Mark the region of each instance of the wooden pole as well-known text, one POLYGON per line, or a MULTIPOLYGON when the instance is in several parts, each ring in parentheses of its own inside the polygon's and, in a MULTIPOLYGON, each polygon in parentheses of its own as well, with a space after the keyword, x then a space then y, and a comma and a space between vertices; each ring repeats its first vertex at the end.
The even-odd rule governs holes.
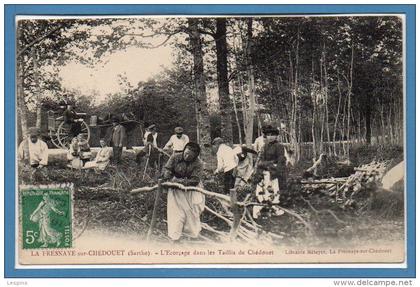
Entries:
POLYGON ((149 144, 148 149, 149 147, 148 154, 145 165, 142 179, 144 180, 148 166, 150 156, 151 152, 151 144, 150 146, 149 144))
POLYGON ((157 206, 158 206, 160 194, 161 194, 162 185, 161 184, 162 182, 159 178, 158 183, 158 187, 155 194, 155 198, 151 221, 147 234, 146 240, 149 241, 153 231, 156 221, 157 206))

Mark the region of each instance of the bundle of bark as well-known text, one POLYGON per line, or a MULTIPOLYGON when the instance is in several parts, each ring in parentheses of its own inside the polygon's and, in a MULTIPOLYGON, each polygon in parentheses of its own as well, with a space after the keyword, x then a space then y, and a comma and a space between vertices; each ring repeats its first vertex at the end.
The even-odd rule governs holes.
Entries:
POLYGON ((326 194, 335 200, 342 208, 350 206, 354 206, 356 202, 356 198, 361 192, 368 196, 370 191, 374 190, 379 184, 387 169, 389 162, 385 161, 379 162, 374 161, 368 164, 365 164, 358 167, 354 168, 355 173, 354 173, 348 177, 334 178, 315 180, 302 180, 300 183, 304 185, 304 193, 320 192, 326 194))

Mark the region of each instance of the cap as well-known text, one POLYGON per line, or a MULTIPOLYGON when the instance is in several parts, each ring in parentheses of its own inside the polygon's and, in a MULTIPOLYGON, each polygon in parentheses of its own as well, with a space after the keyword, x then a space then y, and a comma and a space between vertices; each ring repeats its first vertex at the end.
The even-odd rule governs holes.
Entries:
POLYGON ((28 134, 30 135, 34 135, 38 136, 39 135, 39 131, 37 127, 31 127, 29 128, 28 129, 28 134))
POLYGON ((175 133, 183 133, 183 128, 181 127, 177 127, 174 129, 175 133))
POLYGON ((217 137, 213 139, 212 144, 213 145, 220 144, 224 142, 222 138, 221 137, 217 137))

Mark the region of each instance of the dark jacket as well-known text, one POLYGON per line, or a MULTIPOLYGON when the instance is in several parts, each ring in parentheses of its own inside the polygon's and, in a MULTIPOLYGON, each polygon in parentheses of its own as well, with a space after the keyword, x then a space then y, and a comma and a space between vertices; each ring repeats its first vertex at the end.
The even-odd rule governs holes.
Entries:
POLYGON ((174 177, 179 180, 183 184, 189 186, 195 186, 199 183, 202 176, 202 165, 199 159, 197 157, 193 162, 188 162, 184 160, 183 153, 177 153, 172 155, 164 167, 163 179, 168 180, 174 177))
POLYGON ((63 114, 63 120, 66 124, 70 124, 74 122, 75 120, 79 118, 77 114, 77 113, 72 110, 65 110, 63 114))
POLYGON ((111 139, 110 146, 120 146, 118 145, 126 146, 127 139, 126 132, 126 128, 121 125, 116 125, 116 126, 112 128, 112 134, 111 139))
POLYGON ((279 183, 285 183, 286 179, 286 159, 284 155, 284 147, 276 141, 275 142, 267 143, 263 146, 257 165, 257 174, 261 177, 264 170, 270 171, 271 177, 279 179, 279 183))

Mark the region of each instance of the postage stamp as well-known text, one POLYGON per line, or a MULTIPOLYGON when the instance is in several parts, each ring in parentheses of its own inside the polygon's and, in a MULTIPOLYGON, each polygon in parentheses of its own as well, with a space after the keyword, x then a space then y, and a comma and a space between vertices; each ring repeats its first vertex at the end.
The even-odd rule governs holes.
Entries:
POLYGON ((72 248, 72 195, 73 187, 70 183, 66 185, 24 186, 20 188, 20 217, 22 245, 23 249, 54 248, 72 248))

